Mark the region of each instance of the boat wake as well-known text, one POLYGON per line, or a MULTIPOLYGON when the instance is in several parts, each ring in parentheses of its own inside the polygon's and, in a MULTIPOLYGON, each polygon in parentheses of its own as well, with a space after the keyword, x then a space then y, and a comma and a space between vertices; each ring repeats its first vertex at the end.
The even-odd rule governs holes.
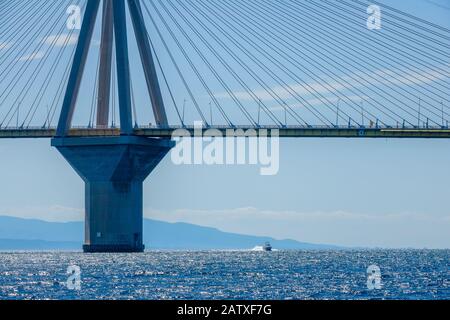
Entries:
POLYGON ((258 246, 254 247, 251 251, 256 251, 260 252, 264 251, 264 247, 262 246, 258 246))

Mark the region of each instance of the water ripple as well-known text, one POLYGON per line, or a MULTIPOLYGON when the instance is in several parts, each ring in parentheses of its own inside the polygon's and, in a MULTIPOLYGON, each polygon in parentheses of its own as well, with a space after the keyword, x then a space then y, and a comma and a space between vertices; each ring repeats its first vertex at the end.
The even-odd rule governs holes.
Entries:
POLYGON ((367 251, 315 251, 243 252, 220 251, 198 252, 148 252, 144 254, 101 254, 61 253, 0 253, 0 298, 5 299, 189 299, 393 299, 450 299, 450 250, 371 250, 367 251), (366 268, 374 264, 380 266, 382 277, 382 288, 378 290, 368 290, 366 268), (81 291, 69 290, 66 285, 68 275, 66 273, 68 265, 78 265, 81 269, 81 291))

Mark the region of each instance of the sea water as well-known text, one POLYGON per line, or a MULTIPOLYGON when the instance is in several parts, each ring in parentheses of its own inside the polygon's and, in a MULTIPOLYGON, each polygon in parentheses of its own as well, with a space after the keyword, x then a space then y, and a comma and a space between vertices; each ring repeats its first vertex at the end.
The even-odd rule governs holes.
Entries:
POLYGON ((0 299, 7 299, 245 299, 389 299, 450 299, 450 250, 351 250, 347 251, 277 251, 273 252, 233 251, 184 252, 176 251, 153 251, 140 254, 31 253, 0 253, 0 299), (374 287, 368 271, 372 265, 379 267, 378 285, 374 287))

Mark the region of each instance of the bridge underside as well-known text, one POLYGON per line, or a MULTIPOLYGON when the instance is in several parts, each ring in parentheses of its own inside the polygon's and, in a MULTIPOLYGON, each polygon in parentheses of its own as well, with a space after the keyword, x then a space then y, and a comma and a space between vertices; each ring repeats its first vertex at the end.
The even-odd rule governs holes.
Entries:
MULTIPOLYGON (((268 129, 270 134, 270 130, 275 129, 279 129, 279 137, 286 138, 368 138, 414 138, 418 139, 439 138, 450 138, 450 129, 446 128, 422 128, 418 129, 414 128, 334 128, 314 127, 310 128, 302 127, 291 127, 283 128, 266 126, 259 129, 268 129)), ((54 138, 56 134, 56 129, 39 129, 0 129, 0 139, 30 138, 54 138)), ((67 135, 72 138, 79 137, 118 137, 121 133, 119 129, 71 129, 67 135)), ((150 138, 171 138, 175 130, 181 129, 183 127, 170 127, 168 128, 142 128, 133 130, 135 136, 150 138)), ((256 128, 252 127, 240 126, 234 129, 219 126, 209 128, 220 131, 224 136, 232 130, 236 130, 240 129, 246 131, 256 128)), ((193 137, 194 133, 194 127, 185 127, 185 128, 193 137)), ((210 133, 206 127, 202 132, 206 137, 210 133)))
POLYGON ((142 222, 143 212, 143 182, 169 151, 173 145, 169 140, 151 139, 139 137, 113 137, 109 138, 53 138, 52 143, 82 178, 85 183, 85 244, 83 248, 85 252, 140 252, 144 251, 142 222))

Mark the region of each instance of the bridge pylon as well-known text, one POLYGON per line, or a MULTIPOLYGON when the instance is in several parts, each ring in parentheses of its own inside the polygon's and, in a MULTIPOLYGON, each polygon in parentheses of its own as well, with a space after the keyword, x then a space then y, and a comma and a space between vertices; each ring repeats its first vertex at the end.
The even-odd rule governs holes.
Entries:
POLYGON ((69 77, 56 135, 52 143, 75 170, 85 182, 85 243, 83 247, 85 252, 140 252, 144 251, 143 236, 143 182, 167 154, 174 145, 170 140, 139 137, 134 135, 131 101, 130 66, 128 51, 126 8, 127 3, 138 47, 156 122, 162 128, 167 127, 168 123, 155 66, 139 0, 88 0, 69 77), (98 96, 97 127, 102 128, 109 124, 110 95, 113 51, 113 45, 115 41, 121 136, 111 137, 96 137, 76 138, 70 136, 71 125, 98 12, 101 4, 103 5, 98 96))

